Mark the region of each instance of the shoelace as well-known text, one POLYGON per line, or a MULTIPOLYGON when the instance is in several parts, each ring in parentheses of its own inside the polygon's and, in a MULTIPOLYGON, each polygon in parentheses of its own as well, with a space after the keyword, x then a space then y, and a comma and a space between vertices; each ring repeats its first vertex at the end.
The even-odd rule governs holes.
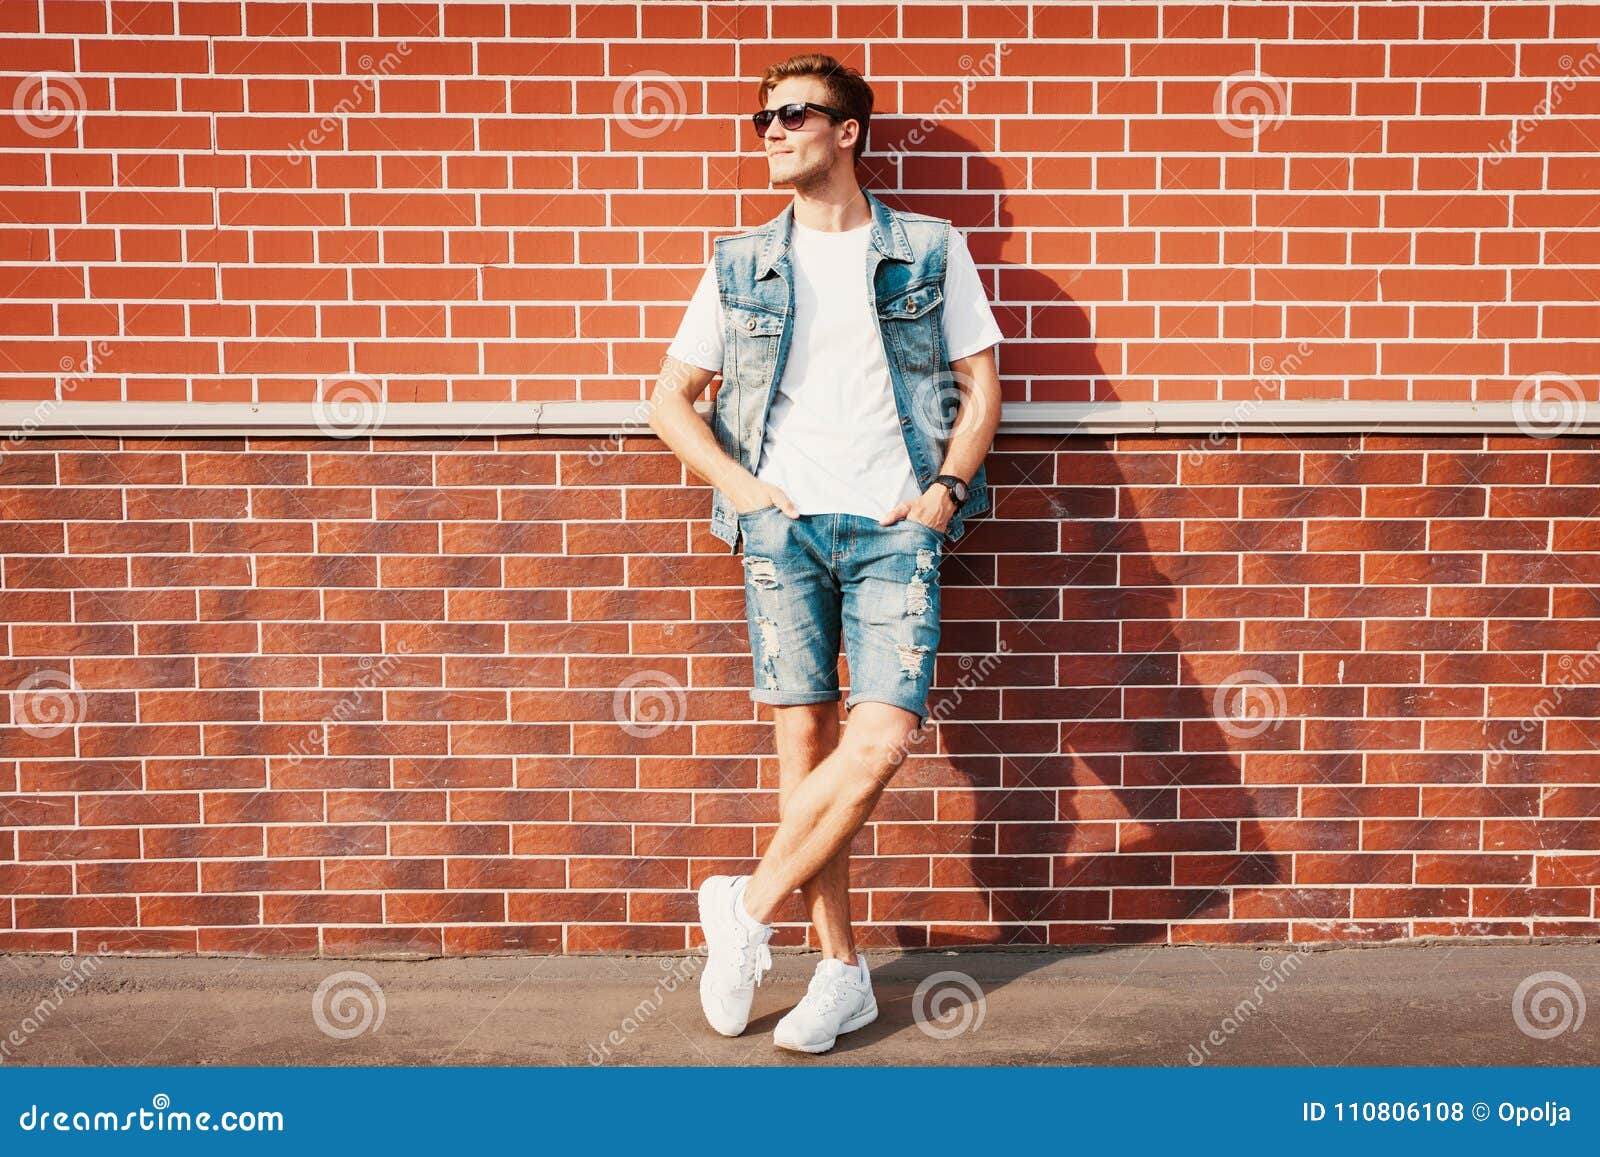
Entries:
POLYGON ((765 941, 755 942, 748 929, 736 925, 740 938, 736 949, 737 955, 737 966, 741 984, 761 985, 763 973, 772 968, 772 960, 768 945, 765 941))
POLYGON ((802 1002, 809 1005, 818 1013, 825 1012, 840 1002, 843 986, 840 982, 829 983, 821 977, 814 976, 808 987, 808 991, 802 1002))

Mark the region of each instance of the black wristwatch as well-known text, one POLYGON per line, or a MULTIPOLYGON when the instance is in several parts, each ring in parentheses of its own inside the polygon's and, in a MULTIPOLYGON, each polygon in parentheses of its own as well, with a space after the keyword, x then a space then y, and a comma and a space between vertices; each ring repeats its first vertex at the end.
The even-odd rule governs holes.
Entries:
POLYGON ((946 486, 955 505, 957 512, 967 499, 968 493, 967 484, 960 478, 950 475, 940 475, 931 480, 935 483, 941 483, 946 486))

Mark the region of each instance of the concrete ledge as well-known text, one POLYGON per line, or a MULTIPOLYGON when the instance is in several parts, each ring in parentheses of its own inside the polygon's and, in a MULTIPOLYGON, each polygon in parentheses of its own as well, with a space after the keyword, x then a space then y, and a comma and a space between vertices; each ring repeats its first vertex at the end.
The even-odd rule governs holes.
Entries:
MULTIPOLYGON (((453 402, 372 404, 344 409, 301 403, 96 402, 91 401, 0 401, 0 426, 11 438, 109 435, 398 437, 518 434, 650 436, 644 401, 453 402)), ((1151 434, 1194 436, 1246 434, 1367 433, 1531 434, 1532 406, 1508 402, 1462 402, 1256 401, 1243 400, 1139 403, 1008 403, 1001 414, 1000 434, 1086 435, 1151 434)), ((1572 402, 1573 412, 1552 420, 1539 417, 1538 428, 1553 434, 1600 434, 1600 408, 1572 402)), ((708 401, 696 404, 702 415, 709 413, 708 401)))

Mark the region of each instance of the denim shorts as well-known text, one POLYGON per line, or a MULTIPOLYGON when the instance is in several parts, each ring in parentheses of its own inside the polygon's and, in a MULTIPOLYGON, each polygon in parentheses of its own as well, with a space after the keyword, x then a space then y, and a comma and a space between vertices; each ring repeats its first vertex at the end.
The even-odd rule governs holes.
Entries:
POLYGON ((927 702, 940 634, 940 567, 946 540, 945 533, 905 517, 888 527, 867 516, 845 513, 802 515, 792 520, 774 504, 736 515, 743 538, 747 623, 754 666, 752 700, 780 706, 836 701, 841 697, 837 660, 843 643, 851 685, 846 710, 863 701, 887 702, 917 715, 919 727, 928 721, 927 702))

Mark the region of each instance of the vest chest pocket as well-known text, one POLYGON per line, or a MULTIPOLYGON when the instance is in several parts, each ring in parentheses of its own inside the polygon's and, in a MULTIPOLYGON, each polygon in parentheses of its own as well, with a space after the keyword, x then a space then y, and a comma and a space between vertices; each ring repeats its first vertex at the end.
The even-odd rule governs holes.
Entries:
POLYGON ((773 369, 785 321, 781 314, 741 305, 725 305, 729 337, 727 343, 735 366, 737 379, 741 387, 758 389, 767 385, 773 369))
POLYGON ((940 373, 945 369, 943 358, 942 309, 943 304, 942 287, 936 283, 913 287, 877 305, 879 323, 885 339, 898 354, 907 373, 916 376, 940 373))

